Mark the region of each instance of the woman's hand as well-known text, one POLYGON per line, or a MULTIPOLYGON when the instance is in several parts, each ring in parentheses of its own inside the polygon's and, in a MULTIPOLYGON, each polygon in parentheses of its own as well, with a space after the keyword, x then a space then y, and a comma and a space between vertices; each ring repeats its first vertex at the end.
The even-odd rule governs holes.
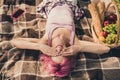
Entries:
POLYGON ((39 46, 39 50, 43 52, 42 53, 47 55, 50 56, 57 56, 58 54, 58 52, 55 47, 51 47, 47 45, 43 44, 40 44, 39 46))
POLYGON ((79 51, 78 49, 78 45, 73 45, 69 47, 68 47, 61 52, 61 56, 72 56, 76 55, 79 51))

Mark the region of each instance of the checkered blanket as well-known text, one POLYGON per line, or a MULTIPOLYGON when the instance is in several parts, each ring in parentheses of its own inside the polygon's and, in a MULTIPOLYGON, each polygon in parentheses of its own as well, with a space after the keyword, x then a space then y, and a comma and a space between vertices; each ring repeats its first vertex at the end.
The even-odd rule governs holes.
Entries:
MULTIPOLYGON (((116 51, 113 51, 113 56, 110 55, 111 53, 106 54, 102 55, 97 55, 89 53, 78 53, 77 58, 77 62, 76 66, 69 76, 63 77, 64 78, 54 77, 45 77, 42 73, 40 69, 41 65, 39 61, 38 62, 38 57, 41 52, 32 50, 23 50, 15 48, 12 48, 5 51, 2 51, 0 54, 0 80, 120 80, 120 73, 119 75, 120 69, 120 60, 119 56, 117 57, 114 56, 114 52, 116 51)), ((15 34, 15 38, 18 37, 26 37, 41 38, 37 35, 40 35, 39 31, 37 32, 36 33, 36 29, 40 28, 44 28, 43 25, 41 25, 44 21, 45 20, 41 20, 41 21, 39 24, 42 27, 38 27, 37 21, 32 21, 37 18, 42 18, 39 16, 32 16, 35 15, 39 15, 33 11, 32 13, 32 9, 35 10, 34 9, 35 4, 34 6, 33 6, 26 4, 27 0, 26 0, 25 4, 24 3, 24 2, 19 3, 19 5, 23 5, 24 4, 25 6, 23 7, 27 7, 27 10, 30 10, 29 15, 26 13, 22 16, 20 18, 18 21, 19 22, 12 22, 15 24, 11 27, 16 27, 13 29, 17 30, 24 29, 18 33, 15 34), (35 28, 29 29, 25 29, 21 28, 22 26, 23 28, 24 24, 28 24, 28 26, 31 22, 31 27, 37 26, 35 28), (34 8, 31 9, 28 8, 32 7, 33 7, 34 8), (28 7, 29 5, 30 7, 28 7), (30 17, 27 17, 28 16, 30 17)), ((84 34, 91 36, 91 33, 89 25, 86 19, 88 19, 88 21, 90 21, 89 18, 85 17, 86 18, 81 19, 81 21, 76 22, 76 34, 80 37, 84 34)), ((7 39, 3 37, 5 37, 9 38, 8 33, 6 37, 6 35, 2 35, 2 40, 7 39)), ((11 10, 8 10, 7 15, 9 15, 12 13, 8 12, 11 10)), ((8 21, 6 17, 4 17, 4 20, 8 21)), ((91 38, 88 38, 84 40, 88 40, 91 38)), ((120 52, 120 51, 118 52, 115 53, 115 54, 120 52)), ((12 1, 13 0, 8 0, 10 1, 12 1)), ((6 1, 8 1, 7 0, 3 0, 6 1)), ((11 9, 14 10, 14 9, 15 8, 11 9)), ((24 0, 20 0, 22 1, 24 0)), ((32 0, 28 0, 30 1, 32 0)), ((37 1, 39 0, 35 0, 37 1)), ((18 6, 20 7, 22 6, 18 6)), ((26 25, 25 26, 26 28, 26 25)))

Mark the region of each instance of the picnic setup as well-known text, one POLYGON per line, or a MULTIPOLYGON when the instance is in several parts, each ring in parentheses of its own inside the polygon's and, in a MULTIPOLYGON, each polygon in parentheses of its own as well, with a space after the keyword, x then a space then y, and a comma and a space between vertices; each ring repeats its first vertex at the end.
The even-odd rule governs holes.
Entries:
POLYGON ((0 80, 120 80, 120 0, 0 0, 0 80))

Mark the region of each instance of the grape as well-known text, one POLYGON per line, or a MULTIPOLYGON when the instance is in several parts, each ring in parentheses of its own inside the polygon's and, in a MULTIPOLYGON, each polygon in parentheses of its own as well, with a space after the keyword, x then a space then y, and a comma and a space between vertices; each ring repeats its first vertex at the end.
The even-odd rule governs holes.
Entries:
POLYGON ((105 43, 110 44, 114 43, 117 36, 117 34, 108 34, 108 35, 105 40, 105 43))
POLYGON ((109 25, 104 27, 103 30, 107 32, 109 34, 117 34, 117 30, 118 28, 117 24, 111 24, 109 25))

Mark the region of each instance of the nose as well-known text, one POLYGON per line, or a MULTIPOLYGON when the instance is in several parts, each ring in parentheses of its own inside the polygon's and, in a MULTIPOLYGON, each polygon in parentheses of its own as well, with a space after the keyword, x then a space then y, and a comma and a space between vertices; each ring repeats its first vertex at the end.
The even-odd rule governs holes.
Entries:
POLYGON ((56 49, 58 52, 62 51, 63 47, 62 45, 58 45, 57 47, 56 45, 56 49))

